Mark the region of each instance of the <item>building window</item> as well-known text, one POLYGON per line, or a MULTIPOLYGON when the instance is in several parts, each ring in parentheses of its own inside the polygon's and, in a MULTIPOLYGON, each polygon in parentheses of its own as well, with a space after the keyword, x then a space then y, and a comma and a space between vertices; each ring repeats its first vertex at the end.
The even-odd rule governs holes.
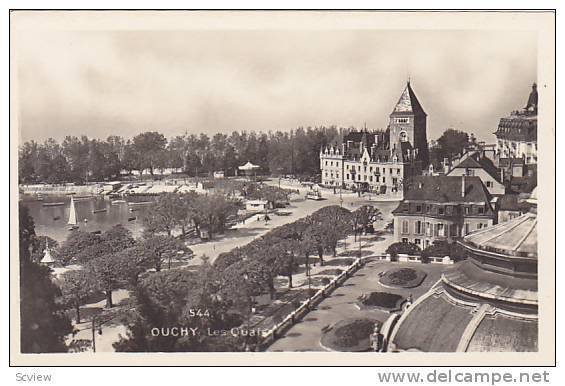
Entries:
POLYGON ((408 234, 409 232, 409 224, 408 220, 403 220, 402 223, 402 234, 408 234))
POLYGON ((466 206, 464 210, 464 213, 467 215, 471 213, 471 208, 467 206, 466 206))
POLYGON ((438 225, 437 223, 437 236, 441 237, 445 237, 446 236, 445 231, 445 227, 443 223, 439 223, 438 225))
POLYGON ((483 225, 482 223, 478 223, 477 225, 477 229, 482 229, 483 225))
POLYGON ((399 167, 397 170, 397 175, 400 175, 401 174, 401 170, 399 167))
POLYGON ((371 176, 369 176, 369 181, 372 182, 373 182, 373 177, 371 176))
POLYGON ((339 173, 336 173, 336 178, 339 178, 339 173))
POLYGON ((414 239, 414 243, 419 246, 421 245, 421 240, 419 239, 414 239))
POLYGON ((383 183, 385 183, 385 178, 383 175, 382 182, 383 183))
POLYGON ((416 205, 416 211, 417 213, 421 213, 422 211, 422 205, 416 205))
POLYGON ((325 161, 325 166, 329 165, 328 164, 328 161, 325 161))
POLYGON ((367 176, 366 175, 362 176, 364 177, 364 181, 367 181, 367 176))
POLYGON ((408 238, 402 238, 401 242, 402 241, 404 243, 408 243, 409 239, 408 241, 408 238))
POLYGON ((447 215, 451 215, 452 213, 452 208, 451 206, 447 206, 446 209, 446 213, 447 215))
POLYGON ((350 179, 349 174, 346 174, 346 179, 349 180, 350 179))
POLYGON ((466 236, 469 232, 469 224, 467 223, 465 223, 465 234, 466 236))
POLYGON ((422 224, 423 223, 419 220, 415 222, 415 234, 423 234, 422 224))
POLYGON ((371 172, 373 172, 373 168, 371 165, 369 168, 370 173, 371 172))
POLYGON ((484 208, 482 207, 478 207, 478 212, 479 214, 483 214, 484 212, 484 208))
POLYGON ((431 224, 428 222, 424 223, 426 224, 426 236, 431 236, 432 234, 431 228, 431 224))
POLYGON ((488 189, 489 188, 493 187, 493 182, 491 181, 486 181, 486 185, 488 189))
POLYGON ((438 210, 439 215, 443 215, 444 213, 444 209, 441 205, 440 207, 439 205, 438 210))
POLYGON ((389 168, 389 174, 392 174, 393 173, 393 169, 391 168, 389 168))

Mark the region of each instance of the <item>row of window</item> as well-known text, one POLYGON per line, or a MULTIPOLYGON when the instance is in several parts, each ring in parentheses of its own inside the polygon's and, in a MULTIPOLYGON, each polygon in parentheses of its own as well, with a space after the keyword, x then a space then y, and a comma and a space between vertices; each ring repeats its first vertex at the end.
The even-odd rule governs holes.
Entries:
MULTIPOLYGON (((424 235, 428 237, 457 237, 459 233, 459 228, 457 224, 431 223, 418 220, 413 223, 413 234, 418 235, 424 235)), ((407 220, 402 220, 401 227, 401 234, 410 234, 410 222, 407 220)), ((469 223, 464 223, 464 236, 473 230, 469 223)), ((488 223, 477 223, 475 227, 478 230, 488 226, 488 223)))
MULTIPOLYGON (((365 172, 369 171, 370 173, 375 172, 380 172, 380 168, 379 167, 367 166, 363 166, 363 171, 365 172)), ((354 173, 356 169, 359 172, 361 171, 361 165, 357 165, 357 169, 355 166, 346 165, 346 170, 350 170, 354 173)), ((398 175, 402 174, 401 173, 401 168, 388 168, 389 172, 389 174, 391 174, 395 173, 398 175)), ((385 174, 387 169, 387 168, 383 167, 382 168, 382 173, 385 174)))
MULTIPOLYGON (((340 166, 340 161, 335 161, 335 166, 338 167, 340 166)), ((329 166, 334 166, 334 161, 330 161, 329 160, 330 164, 329 166)), ((326 159, 325 164, 325 166, 328 166, 328 162, 326 159)))
MULTIPOLYGON (((410 205, 413 205, 415 213, 422 213, 442 215, 446 215, 450 216, 459 212, 457 206, 448 205, 432 204, 405 204, 403 208, 403 212, 410 212, 410 205)), ((485 214, 485 206, 475 205, 463 205, 463 212, 465 215, 476 214, 485 214)))

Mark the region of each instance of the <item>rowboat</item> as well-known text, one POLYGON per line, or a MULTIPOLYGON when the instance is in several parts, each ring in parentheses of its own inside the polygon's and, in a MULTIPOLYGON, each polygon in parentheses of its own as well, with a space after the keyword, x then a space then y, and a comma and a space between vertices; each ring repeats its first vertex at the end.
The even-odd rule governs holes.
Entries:
POLYGON ((65 205, 65 203, 63 202, 50 202, 46 203, 41 204, 46 207, 59 206, 65 205))
POLYGON ((92 211, 93 214, 98 213, 106 212, 108 210, 105 208, 101 209, 96 209, 92 211))
POLYGON ((126 202, 125 200, 113 200, 115 201, 111 201, 111 204, 115 205, 127 203, 126 202))

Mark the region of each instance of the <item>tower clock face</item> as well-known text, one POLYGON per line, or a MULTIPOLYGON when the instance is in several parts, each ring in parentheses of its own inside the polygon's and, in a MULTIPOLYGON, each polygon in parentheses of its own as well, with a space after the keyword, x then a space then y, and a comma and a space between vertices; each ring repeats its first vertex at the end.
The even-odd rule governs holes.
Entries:
POLYGON ((399 138, 401 142, 405 142, 408 141, 408 136, 406 132, 407 131, 401 131, 399 135, 399 138))

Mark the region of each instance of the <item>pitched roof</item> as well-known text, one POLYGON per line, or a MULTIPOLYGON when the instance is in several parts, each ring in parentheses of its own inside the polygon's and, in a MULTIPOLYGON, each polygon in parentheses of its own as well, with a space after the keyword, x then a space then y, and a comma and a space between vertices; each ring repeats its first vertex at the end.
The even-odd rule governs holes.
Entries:
POLYGON ((416 115, 426 115, 415 94, 411 87, 410 82, 408 82, 396 105, 391 115, 415 114, 416 115))
POLYGON ((526 202, 520 201, 520 198, 518 194, 505 194, 499 198, 498 202, 499 210, 506 211, 527 211, 530 205, 526 202))
POLYGON ((406 191, 404 195, 404 200, 412 200, 438 202, 490 202, 490 195, 479 177, 475 176, 465 176, 465 195, 462 197, 462 192, 463 176, 415 176, 408 184, 406 191))
POLYGON ((479 168, 484 170, 492 177, 499 182, 501 180, 499 171, 496 167, 492 162, 492 161, 485 157, 480 158, 478 161, 472 156, 468 156, 463 161, 453 167, 456 168, 479 168))

